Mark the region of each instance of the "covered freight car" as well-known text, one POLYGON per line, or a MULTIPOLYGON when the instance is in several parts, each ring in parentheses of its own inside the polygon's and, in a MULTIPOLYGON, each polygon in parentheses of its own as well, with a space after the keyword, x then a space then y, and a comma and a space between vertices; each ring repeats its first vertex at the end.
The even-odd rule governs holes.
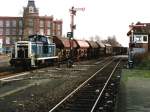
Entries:
POLYGON ((98 52, 99 56, 104 56, 105 54, 105 45, 100 41, 98 41, 97 44, 99 45, 99 49, 98 52))
POLYGON ((77 50, 76 50, 78 46, 77 45, 76 41, 75 40, 71 40, 68 38, 54 36, 53 39, 53 40, 56 45, 57 50, 56 53, 58 55, 59 59, 59 61, 66 61, 70 58, 76 59, 75 58, 77 54, 77 50))
POLYGON ((105 55, 107 56, 108 55, 112 55, 113 54, 113 50, 112 45, 108 44, 105 44, 105 55))
POLYGON ((88 57, 89 59, 94 58, 98 58, 99 52, 98 53, 99 49, 99 46, 96 42, 92 41, 87 41, 89 45, 88 53, 88 57))
POLYGON ((77 57, 83 60, 83 59, 87 59, 88 54, 88 50, 90 46, 89 45, 87 41, 81 40, 75 40, 78 46, 77 53, 77 57))

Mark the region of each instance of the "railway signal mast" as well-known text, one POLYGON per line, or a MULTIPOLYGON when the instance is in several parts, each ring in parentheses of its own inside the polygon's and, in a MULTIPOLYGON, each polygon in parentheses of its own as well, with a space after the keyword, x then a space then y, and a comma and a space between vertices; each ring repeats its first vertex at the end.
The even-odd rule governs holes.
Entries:
POLYGON ((70 12, 71 18, 71 22, 70 26, 72 35, 71 35, 73 39, 74 33, 75 28, 76 30, 76 25, 74 23, 74 16, 76 16, 76 11, 74 7, 73 7, 69 10, 70 12))
POLYGON ((80 11, 84 11, 86 9, 84 8, 74 8, 74 6, 72 6, 70 10, 69 8, 69 10, 71 18, 70 30, 71 31, 67 33, 67 37, 69 37, 70 45, 70 58, 68 63, 72 63, 74 61, 71 59, 73 56, 73 44, 74 30, 76 29, 76 25, 74 23, 74 16, 76 16, 76 12, 82 10, 80 11))
POLYGON ((69 68, 72 67, 73 61, 73 40, 74 34, 74 30, 76 26, 75 24, 74 26, 74 16, 76 15, 76 11, 74 7, 73 6, 70 10, 69 8, 71 18, 71 22, 70 27, 71 31, 67 33, 67 37, 69 37, 70 47, 69 59, 68 60, 67 65, 69 68))

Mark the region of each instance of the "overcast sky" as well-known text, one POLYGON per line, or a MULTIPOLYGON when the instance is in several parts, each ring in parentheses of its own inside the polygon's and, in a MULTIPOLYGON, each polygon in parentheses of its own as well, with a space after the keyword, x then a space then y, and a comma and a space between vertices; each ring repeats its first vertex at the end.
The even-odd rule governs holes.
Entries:
MULTIPOLYGON (((128 33, 129 27, 127 26, 133 22, 135 23, 139 21, 142 22, 150 22, 150 12, 149 14, 150 8, 150 0, 35 0, 36 5, 39 10, 40 15, 44 16, 45 15, 53 15, 55 19, 62 19, 63 21, 63 33, 65 36, 67 32, 70 31, 70 18, 69 9, 73 6, 77 8, 85 8, 85 11, 78 11, 75 17, 76 28, 75 33, 75 38, 82 39, 88 39, 92 36, 98 35, 102 38, 100 39, 105 39, 109 36, 111 36, 115 35, 120 43, 125 46, 128 46, 128 38, 126 35, 127 31, 128 33)), ((24 7, 26 7, 28 0, 1 0, 0 5, 0 16, 22 16, 23 8, 24 7)))

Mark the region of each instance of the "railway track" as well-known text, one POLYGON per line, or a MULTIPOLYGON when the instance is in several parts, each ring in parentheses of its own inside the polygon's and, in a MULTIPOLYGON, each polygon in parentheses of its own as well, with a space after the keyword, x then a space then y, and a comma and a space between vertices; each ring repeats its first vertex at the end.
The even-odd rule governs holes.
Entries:
MULTIPOLYGON (((16 78, 20 76, 20 73, 22 77, 22 74, 27 74, 31 73, 40 72, 40 71, 45 72, 50 71, 46 69, 50 67, 40 68, 36 68, 35 70, 35 68, 30 70, 16 69, 11 67, 7 67, 5 68, 0 68, 0 80, 4 78, 5 79, 7 79, 8 77, 8 79, 12 77, 16 77, 16 78)), ((108 61, 112 59, 112 57, 108 57, 104 58, 104 59, 99 61, 94 64, 96 65, 101 63, 105 63, 103 62, 108 61)), ((94 66, 92 65, 84 65, 80 64, 82 65, 76 64, 78 65, 72 65, 75 66, 94 66)), ((61 68, 60 69, 56 67, 57 70, 61 70, 61 68)), ((62 68, 62 69, 66 70, 66 68, 62 68)), ((73 69, 69 69, 67 70, 71 70, 73 69)), ((80 70, 79 68, 78 70, 80 70)))
MULTIPOLYGON (((106 67, 112 62, 109 61, 112 61, 117 58, 114 58, 110 57, 110 58, 103 59, 86 62, 79 64, 78 63, 73 66, 73 68, 66 68, 66 66, 62 66, 61 68, 53 67, 49 67, 35 70, 26 72, 11 76, 3 78, 0 78, 0 85, 1 89, 0 94, 0 102, 1 110, 4 112, 10 112, 20 110, 18 111, 25 112, 31 111, 36 112, 47 112, 54 106, 63 98, 65 97, 65 95, 70 93, 81 84, 88 78, 89 78, 90 76, 92 80, 96 75, 91 77, 91 74, 93 73, 100 68, 102 69, 106 67), (5 103, 6 107, 2 107, 5 103), (20 104, 24 106, 20 108, 20 104), (12 108, 10 109, 6 109, 10 107, 12 108), (10 104, 7 103, 10 102, 10 104)), ((99 92, 101 90, 96 89, 96 92, 99 92)), ((70 110, 65 110, 63 111, 66 112, 70 110)), ((91 81, 89 80, 88 84, 91 81)), ((84 89, 84 84, 83 87, 84 89)), ((73 96, 76 94, 72 95, 73 96)))
POLYGON ((117 92, 117 88, 119 85, 119 81, 120 77, 119 75, 115 76, 114 74, 117 74, 114 72, 117 72, 117 69, 121 61, 119 60, 121 59, 117 59, 117 60, 109 62, 106 64, 88 79, 79 86, 72 92, 68 95, 48 112, 113 112, 115 103, 115 100, 117 92))

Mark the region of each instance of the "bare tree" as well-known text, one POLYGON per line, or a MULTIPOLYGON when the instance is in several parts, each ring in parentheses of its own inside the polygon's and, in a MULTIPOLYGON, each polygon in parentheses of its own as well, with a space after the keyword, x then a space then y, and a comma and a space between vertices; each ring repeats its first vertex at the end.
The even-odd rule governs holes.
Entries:
POLYGON ((95 38, 96 41, 99 42, 101 40, 100 37, 101 36, 96 35, 95 38))
POLYGON ((104 41, 104 42, 112 45, 113 46, 121 46, 121 45, 117 40, 115 34, 114 36, 110 37, 112 36, 108 36, 107 40, 104 41))
POLYGON ((94 41, 94 37, 91 36, 90 39, 90 41, 94 41))

